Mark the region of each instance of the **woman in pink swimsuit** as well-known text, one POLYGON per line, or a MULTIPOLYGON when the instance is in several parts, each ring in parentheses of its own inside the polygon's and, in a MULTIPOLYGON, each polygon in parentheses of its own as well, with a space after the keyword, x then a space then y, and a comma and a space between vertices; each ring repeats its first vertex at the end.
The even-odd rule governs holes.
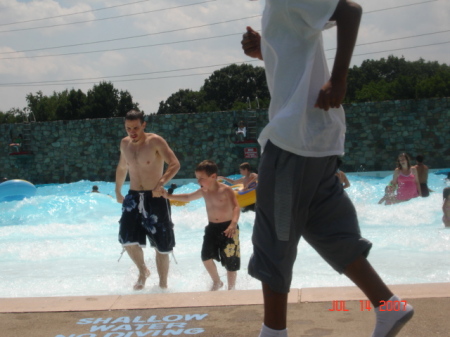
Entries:
POLYGON ((399 202, 402 201, 406 201, 421 195, 421 190, 417 172, 415 168, 411 167, 410 161, 410 157, 405 153, 401 153, 398 157, 397 161, 398 165, 394 172, 392 183, 394 186, 398 186, 396 198, 399 202))

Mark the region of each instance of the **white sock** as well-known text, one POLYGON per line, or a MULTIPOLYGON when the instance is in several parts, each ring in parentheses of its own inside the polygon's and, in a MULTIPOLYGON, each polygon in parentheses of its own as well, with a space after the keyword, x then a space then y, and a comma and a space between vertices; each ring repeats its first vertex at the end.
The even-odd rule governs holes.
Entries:
POLYGON ((405 302, 401 302, 401 299, 394 295, 386 302, 386 304, 383 308, 384 311, 380 311, 381 307, 382 306, 375 308, 376 318, 376 325, 372 335, 372 337, 392 337, 396 335, 406 323, 413 315, 414 311, 412 306, 407 303, 405 307, 405 302), (395 303, 392 301, 397 301, 401 303, 395 303), (396 308, 400 308, 400 310, 395 311, 396 308))
POLYGON ((262 325, 261 331, 259 337, 288 337, 287 330, 288 329, 280 330, 274 330, 269 328, 263 324, 262 325))

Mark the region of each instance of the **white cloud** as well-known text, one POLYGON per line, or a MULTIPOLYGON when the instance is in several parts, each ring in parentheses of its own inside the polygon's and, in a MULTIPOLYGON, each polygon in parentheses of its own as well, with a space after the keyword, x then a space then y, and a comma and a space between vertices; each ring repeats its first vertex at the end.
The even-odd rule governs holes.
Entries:
MULTIPOLYGON (((34 27, 55 26, 54 28, 50 28, 41 29, 43 35, 54 35, 62 31, 68 30, 73 25, 63 26, 58 26, 77 21, 85 21, 95 19, 95 15, 91 12, 66 16, 70 14, 88 11, 92 9, 88 4, 82 3, 78 3, 67 8, 62 7, 57 1, 49 0, 23 2, 3 0, 0 3, 0 20, 3 24, 0 28, 0 32, 21 29, 26 29, 34 27), (28 22, 27 21, 45 18, 54 17, 52 20, 40 20, 28 22)), ((14 32, 8 34, 14 34, 14 32)))
MULTIPOLYGON (((247 25, 260 29, 260 17, 247 18, 261 14, 264 1, 232 0, 220 0, 151 13, 144 13, 153 10, 185 5, 201 1, 195 0, 152 0, 128 6, 122 6, 105 10, 18 25, 4 26, 0 25, 0 83, 64 80, 133 74, 142 74, 154 71, 170 70, 251 60, 242 53, 240 39, 247 25), (130 15, 119 19, 95 21, 89 24, 81 24, 7 33, 1 31, 10 29, 80 21, 119 15, 130 15), (123 38, 117 41, 14 54, 1 54, 10 51, 19 51, 113 39, 123 38), (105 50, 119 48, 126 49, 67 56, 35 58, 29 56, 105 50), (14 55, 29 57, 24 59, 3 59, 14 55), (206 39, 227 34, 237 34, 229 37, 206 39), (173 33, 147 35, 176 29, 173 33), (179 43, 174 42, 194 39, 199 41, 179 43), (161 44, 153 47, 137 48, 132 47, 161 44), (207 25, 201 28, 187 29, 199 25, 207 25), (210 24, 224 21, 231 22, 214 25, 210 24), (126 38, 138 35, 146 35, 139 38, 126 38), (238 21, 229 21, 248 17, 238 21)), ((418 5, 370 13, 375 10, 409 4, 408 0, 380 0, 376 2, 367 0, 357 1, 363 6, 364 12, 358 40, 360 44, 416 35, 450 29, 447 16, 450 11, 450 1, 441 0, 418 5)), ((198 90, 208 75, 166 78, 170 76, 213 72, 217 68, 205 68, 180 72, 106 79, 112 81, 117 89, 127 90, 146 112, 155 112, 158 108, 158 103, 180 89, 198 90), (125 82, 121 79, 162 77, 157 80, 133 81, 125 82)), ((0 0, 0 23, 28 20, 124 4, 123 0, 62 0, 58 1, 46 0, 36 1, 0 0)), ((377 53, 383 51, 448 41, 448 33, 438 34, 356 47, 354 54, 367 54, 353 57, 353 64, 359 65, 364 59, 378 59, 389 55, 402 56, 409 60, 416 60, 420 57, 431 61, 448 62, 450 44, 377 53)), ((0 110, 6 111, 13 107, 24 107, 26 94, 40 90, 47 94, 73 87, 86 92, 93 84, 69 84, 54 86, 0 87, 0 110)), ((336 29, 324 33, 326 48, 334 48, 336 44, 336 29)), ((332 59, 335 51, 329 50, 326 55, 332 59)), ((263 65, 259 62, 253 65, 263 65)))
POLYGON ((100 65, 103 67, 107 68, 112 69, 116 67, 121 67, 126 61, 126 57, 122 54, 120 52, 114 51, 109 51, 101 54, 99 58, 99 67, 100 65))

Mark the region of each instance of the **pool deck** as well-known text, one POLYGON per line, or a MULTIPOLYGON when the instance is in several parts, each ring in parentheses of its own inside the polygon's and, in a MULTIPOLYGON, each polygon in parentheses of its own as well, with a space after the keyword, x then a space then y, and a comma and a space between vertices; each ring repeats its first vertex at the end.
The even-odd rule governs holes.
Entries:
MULTIPOLYGON (((263 314, 261 290, 230 291, 183 293, 149 294, 73 297, 17 298, 0 298, 0 337, 121 337, 191 335, 210 337, 247 337, 258 336, 263 314)), ((289 296, 288 322, 289 336, 334 336, 353 337, 370 336, 374 323, 374 314, 366 309, 366 298, 357 287, 329 287, 319 288, 291 289, 289 296), (333 301, 338 301, 341 311, 330 311, 333 301)), ((413 318, 398 335, 415 337, 442 336, 450 336, 450 283, 431 283, 427 284, 390 285, 391 290, 416 308, 413 318)))

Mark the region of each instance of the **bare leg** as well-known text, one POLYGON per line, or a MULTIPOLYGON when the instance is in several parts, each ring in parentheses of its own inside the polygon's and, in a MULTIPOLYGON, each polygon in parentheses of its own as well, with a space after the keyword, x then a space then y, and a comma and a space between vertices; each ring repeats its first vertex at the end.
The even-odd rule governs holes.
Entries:
POLYGON ((264 283, 262 283, 264 302, 264 324, 269 328, 275 330, 282 330, 286 329, 287 313, 287 304, 288 294, 280 293, 272 291, 268 285, 264 283))
POLYGON ((169 258, 168 254, 162 254, 157 251, 156 252, 156 256, 155 256, 158 274, 159 274, 159 280, 160 278, 159 286, 164 289, 168 287, 168 281, 167 283, 168 278, 169 266, 169 258))
POLYGON ((380 305, 380 301, 386 301, 394 295, 385 284, 364 256, 361 256, 345 268, 344 274, 348 277, 359 287, 372 303, 374 307, 378 307, 380 305))
POLYGON ((228 290, 234 290, 235 288, 236 280, 237 276, 237 272, 235 271, 227 271, 227 278, 228 286, 228 290))
POLYGON ((219 289, 223 286, 223 284, 218 274, 216 266, 213 260, 209 259, 210 260, 203 261, 205 267, 213 281, 213 285, 211 289, 211 291, 215 291, 219 289))
POLYGON ((136 244, 137 245, 124 246, 128 254, 137 267, 139 271, 139 276, 137 281, 134 286, 134 290, 141 290, 144 288, 146 280, 149 276, 150 272, 145 264, 144 258, 144 254, 142 248, 136 244))

